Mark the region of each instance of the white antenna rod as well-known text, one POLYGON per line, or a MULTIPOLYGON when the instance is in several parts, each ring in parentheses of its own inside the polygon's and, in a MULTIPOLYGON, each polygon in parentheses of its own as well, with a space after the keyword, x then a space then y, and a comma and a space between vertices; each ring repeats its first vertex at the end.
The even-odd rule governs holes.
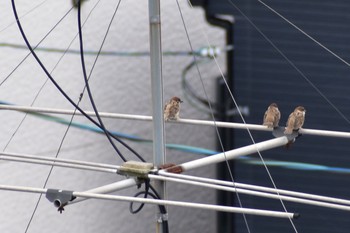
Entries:
MULTIPOLYGON (((185 202, 165 200, 151 199, 147 199, 143 198, 122 196, 113 195, 99 194, 84 192, 72 192, 72 196, 80 198, 91 198, 103 200, 123 201, 128 202, 135 202, 148 204, 163 205, 168 205, 181 207, 196 208, 200 209, 226 212, 237 213, 249 214, 261 216, 265 216, 281 218, 295 218, 299 217, 299 214, 295 213, 282 212, 276 211, 260 210, 247 208, 233 207, 224 206, 208 204, 196 203, 185 202)), ((24 192, 39 193, 46 194, 49 189, 27 187, 21 186, 0 185, 1 190, 13 191, 24 192)), ((62 192, 64 190, 57 190, 62 192)))
POLYGON ((190 175, 178 174, 166 172, 165 170, 160 170, 157 175, 163 176, 186 180, 201 182, 210 184, 214 184, 232 187, 242 188, 245 189, 254 190, 271 193, 288 195, 289 196, 293 196, 308 199, 316 200, 325 202, 329 202, 341 204, 350 206, 350 200, 324 196, 306 193, 286 190, 282 189, 276 189, 269 187, 260 186, 235 182, 230 181, 226 181, 208 178, 192 176, 190 175))
MULTIPOLYGON (((160 0, 149 0, 149 19, 150 29, 149 33, 150 37, 150 57, 152 97, 153 117, 153 152, 154 164, 157 166, 161 165, 165 163, 165 151, 164 130, 163 107, 163 91, 162 68, 162 58, 161 35, 161 25, 160 4, 160 0)), ((155 184, 155 190, 159 193, 160 198, 164 199, 166 195, 165 192, 165 181, 157 181, 155 184)), ((167 216, 163 216, 158 209, 156 225, 156 232, 163 233, 163 219, 167 216)))
MULTIPOLYGON (((213 121, 190 119, 178 119, 180 120, 168 122, 171 123, 198 125, 213 126, 226 128, 245 129, 260 131, 273 131, 265 126, 254 124, 248 124, 229 122, 223 122, 217 121, 214 123, 213 121)), ((46 108, 32 107, 24 106, 4 105, 0 104, 0 109, 5 110, 10 110, 27 112, 34 113, 47 113, 67 115, 71 115, 75 112, 73 110, 46 108)), ((331 137, 350 138, 350 132, 310 129, 302 128, 299 132, 305 135, 310 135, 331 137)), ((100 116, 104 118, 123 119, 135 120, 152 121, 152 116, 140 115, 124 114, 103 112, 99 112, 100 116)), ((90 116, 95 116, 95 113, 91 111, 86 111, 86 114, 90 116)), ((81 112, 76 112, 75 115, 81 115, 81 112)))
POLYGON ((250 154, 257 153, 259 150, 260 152, 281 146, 286 145, 289 141, 287 137, 285 136, 284 136, 276 138, 251 145, 232 150, 228 151, 224 153, 221 153, 195 160, 191 161, 178 165, 178 167, 180 167, 182 171, 185 171, 204 166, 221 162, 228 160, 234 159, 238 157, 243 156, 250 154))
MULTIPOLYGON (((207 178, 198 177, 181 174, 176 174, 167 172, 164 170, 160 170, 157 175, 149 174, 148 178, 157 180, 161 180, 177 182, 217 189, 242 193, 273 198, 278 193, 283 200, 326 207, 346 210, 350 210, 350 200, 324 196, 292 191, 272 188, 241 183, 225 181, 207 178), (324 202, 341 204, 342 205, 347 205, 348 207, 334 205, 324 204, 324 202), (287 195, 293 197, 299 197, 297 198, 289 198, 283 199, 282 195, 287 195), (322 203, 310 201, 306 199, 321 201, 322 203), (265 195, 270 192, 273 195, 265 195), (257 192, 251 192, 251 190, 259 191, 257 192), (265 194, 261 195, 263 191, 265 194)), ((40 156, 22 154, 5 152, 0 152, 0 160, 31 163, 45 165, 56 166, 104 172, 116 174, 120 166, 98 163, 74 160, 66 159, 62 159, 40 156)), ((136 177, 120 181, 85 191, 91 193, 109 193, 140 184, 142 183, 136 177)), ((73 204, 83 200, 76 199, 68 204, 73 204)))
POLYGON ((0 152, 0 160, 2 159, 2 155, 3 156, 18 158, 29 159, 45 161, 58 162, 70 164, 82 165, 94 167, 99 168, 105 168, 114 169, 116 170, 120 168, 120 166, 116 165, 107 164, 84 161, 67 159, 56 158, 52 157, 42 156, 33 155, 18 153, 4 152, 0 152))
POLYGON ((264 192, 245 189, 240 188, 236 187, 230 187, 221 185, 205 183, 203 182, 187 180, 182 179, 163 176, 151 175, 147 176, 152 179, 157 179, 169 181, 182 183, 192 185, 208 188, 227 191, 230 192, 236 192, 242 194, 250 195, 268 198, 293 202, 306 204, 309 205, 319 206, 323 207, 343 210, 350 211, 350 206, 331 203, 321 201, 309 200, 304 198, 300 198, 283 195, 279 194, 269 193, 264 192))
MULTIPOLYGON (((99 187, 85 191, 86 193, 105 194, 110 193, 128 188, 137 186, 138 185, 142 183, 137 179, 133 178, 129 178, 127 179, 110 184, 99 187)), ((87 200, 87 198, 77 198, 72 201, 68 203, 69 205, 78 203, 82 201, 87 200)))
POLYGON ((0 160, 16 162, 30 163, 35 164, 63 167, 68 168, 86 170, 100 172, 110 173, 115 174, 117 170, 115 169, 108 168, 104 168, 93 166, 76 164, 61 162, 48 161, 36 159, 23 158, 19 158, 8 156, 0 155, 0 160))

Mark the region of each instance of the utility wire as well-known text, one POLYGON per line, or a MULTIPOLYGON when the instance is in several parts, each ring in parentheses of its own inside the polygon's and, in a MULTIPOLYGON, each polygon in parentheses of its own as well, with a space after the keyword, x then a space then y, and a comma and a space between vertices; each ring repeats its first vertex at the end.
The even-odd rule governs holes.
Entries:
MULTIPOLYGON (((72 6, 69 11, 52 27, 49 31, 39 42, 34 48, 33 50, 34 50, 48 37, 51 33, 62 21, 72 10, 73 8, 72 6)), ((21 61, 4 79, 5 80, 1 81, 0 86, 1 87, 8 79, 23 63, 30 55, 31 53, 30 51, 21 61)), ((18 24, 19 20, 19 18, 17 21, 18 24)))
POLYGON ((350 63, 328 48, 320 42, 310 35, 293 23, 277 11, 267 4, 261 0, 258 0, 258 3, 259 2, 272 12, 274 13, 285 21, 296 29, 307 37, 322 48, 332 55, 345 64, 349 67, 350 67, 350 63))
MULTIPOLYGON (((55 156, 57 159, 60 152, 66 137, 72 124, 76 111, 78 110, 75 108, 74 112, 71 117, 70 121, 68 125, 61 141, 59 147, 55 156)), ((38 208, 40 202, 42 198, 42 194, 40 194, 29 221, 26 228, 25 232, 27 232, 30 226, 38 208)), ((73 42, 75 40, 76 36, 75 36, 69 45, 65 52, 60 58, 58 62, 56 64, 51 73, 52 73, 62 59, 73 42)), ((43 187, 45 188, 52 173, 54 166, 55 165, 52 165, 46 179, 43 187)), ((85 22, 83 23, 85 24, 93 9, 97 6, 100 1, 98 1, 90 12, 85 22)), ((45 85, 46 84, 48 79, 47 78, 45 82, 42 86, 37 95, 38 96, 42 89, 45 85)), ((28 114, 26 114, 18 128, 20 127, 27 115, 28 114)), ((81 98, 80 98, 77 104, 78 105, 80 104, 81 98)), ((34 103, 36 99, 36 97, 33 102, 34 103)), ((81 29, 81 24, 80 27, 81 29)))
MULTIPOLYGON (((29 112, 25 112, 25 114, 21 121, 8 141, 5 146, 3 150, 4 151, 5 151, 24 122, 28 114, 32 114, 29 112)), ((62 56, 60 57, 51 71, 50 74, 52 74, 66 54, 68 50, 71 46, 78 35, 78 32, 74 38, 73 38, 68 46, 63 52, 62 56)), ((63 119, 58 120, 63 123, 64 122, 68 127, 69 129, 72 125, 76 125, 73 121, 73 119, 76 114, 76 108, 72 113, 73 116, 69 122, 63 119)), ((47 78, 40 88, 31 104, 31 106, 33 106, 36 100, 45 86, 47 82, 49 79, 47 78)), ((90 11, 83 24, 83 27, 93 11, 101 0, 98 0, 97 2, 90 11)), ((39 44, 42 42, 53 29, 51 29, 49 33, 41 40, 39 44)), ((81 100, 81 99, 78 100, 80 101, 76 104, 79 105, 81 100)), ((27 58, 30 54, 30 53, 25 57, 27 58)), ((55 26, 55 28, 58 24, 58 22, 55 26)), ((64 138, 62 138, 63 142, 64 138)), ((71 11, 72 10, 68 11, 71 12, 71 11)))
MULTIPOLYGON (((189 83, 186 78, 188 72, 197 65, 201 64, 205 62, 209 62, 211 60, 207 59, 200 59, 197 61, 193 61, 188 65, 186 66, 182 72, 181 77, 181 84, 184 95, 186 99, 192 107, 196 108, 198 110, 207 114, 211 114, 211 110, 208 103, 211 100, 208 100, 200 96, 195 90, 189 83)), ((219 105, 213 102, 209 103, 217 110, 219 105)), ((217 111, 215 109, 214 115, 216 116, 217 115, 217 111)))
MULTIPOLYGON (((216 132, 220 145, 225 157, 226 158, 225 150, 221 138, 218 128, 216 125, 216 122, 213 109, 209 100, 208 94, 207 94, 206 90, 201 73, 197 62, 197 57, 193 56, 196 67, 200 81, 201 81, 202 88, 204 92, 211 114, 215 127, 216 132)), ((176 0, 176 1, 184 28, 185 32, 191 51, 193 51, 193 47, 189 35, 182 12, 180 5, 178 0, 176 0)), ((245 213, 242 214, 248 233, 250 233, 251 232, 245 213)), ((226 164, 232 181, 234 184, 234 180, 232 172, 227 159, 226 160, 225 158, 226 164)), ((240 206, 240 208, 243 208, 243 206, 240 198, 238 193, 236 191, 236 196, 240 206)))
MULTIPOLYGON (((341 110, 339 110, 317 86, 295 65, 277 46, 258 28, 247 16, 244 16, 248 21, 270 44, 295 70, 304 78, 304 80, 308 82, 310 86, 312 86, 319 95, 343 118, 346 122, 350 124, 350 120, 343 114, 341 110)), ((258 0, 261 4, 265 5, 266 7, 286 21, 288 23, 294 27, 299 31, 316 43, 345 64, 350 67, 350 64, 339 56, 323 45, 304 31, 291 22, 269 6, 263 2, 258 0)), ((233 4, 232 1, 231 4, 233 4)))
MULTIPOLYGON (((29 228, 30 228, 32 221, 35 215, 42 197, 42 194, 40 194, 30 218, 28 222, 26 227, 25 232, 28 232, 29 228)), ((74 116, 74 114, 73 114, 66 130, 64 134, 63 138, 60 143, 58 150, 57 150, 55 158, 57 158, 61 150, 64 141, 72 123, 74 116)), ((28 113, 25 114, 25 115, 18 126, 6 145, 5 144, 4 152, 16 134, 26 118, 28 113)), ((48 78, 47 78, 39 90, 31 104, 32 106, 46 84, 48 80, 48 78)), ((43 187, 45 188, 53 170, 54 165, 52 165, 45 181, 43 187)), ((38 45, 42 42, 63 19, 73 8, 71 8, 65 16, 56 24, 54 28, 52 28, 46 36, 40 41, 38 45)), ((58 65, 66 53, 67 49, 60 58, 54 67, 51 72, 52 73, 58 65)), ((69 48, 74 40, 75 39, 73 39, 68 48, 69 48)), ((30 53, 29 53, 22 62, 28 57, 30 53)), ((95 6, 96 7, 97 3, 95 6)))
MULTIPOLYGON (((217 61, 216 57, 214 55, 214 59, 220 72, 221 72, 222 79, 224 82, 233 102, 234 103, 243 122, 246 126, 246 122, 240 109, 234 97, 232 92, 229 87, 226 80, 221 68, 217 61)), ((270 179, 275 189, 277 190, 277 187, 267 166, 259 150, 257 148, 257 152, 261 160, 270 179)), ((254 139, 248 127, 247 126, 247 131, 251 140, 254 145, 256 144, 254 139)), ((282 199, 281 198, 279 199, 283 208, 286 213, 288 212, 284 203, 282 199)), ((292 218, 289 218, 291 224, 295 232, 298 232, 295 225, 292 220, 292 218)), ((208 44, 210 45, 207 35, 204 33, 205 36, 208 44)), ((235 6, 237 8, 232 2, 232 1, 229 0, 231 4, 235 6)), ((279 196, 278 192, 277 193, 279 196)))
MULTIPOLYGON (((112 50, 106 51, 100 51, 88 50, 84 49, 84 55, 97 55, 97 54, 105 56, 111 56, 144 57, 148 57, 150 56, 150 52, 146 51, 110 51, 112 50)), ((209 56, 205 54, 204 55, 203 50, 206 49, 201 47, 193 52, 189 51, 163 51, 162 54, 164 56, 192 56, 194 55, 200 57, 205 57, 209 56)), ((80 55, 80 51, 75 49, 70 49, 67 51, 64 49, 57 48, 53 47, 36 47, 36 51, 46 52, 51 53, 61 53, 65 51, 68 53, 72 54, 76 54, 80 55)), ((9 43, 3 42, 4 43, 0 43, 0 47, 6 47, 16 49, 27 49, 26 45, 17 44, 13 43, 9 43)), ((220 48, 220 51, 225 51, 232 50, 232 48, 228 47, 223 47, 225 48, 220 48)))
MULTIPOLYGON (((27 111, 24 116, 14 132, 8 141, 3 150, 4 152, 8 146, 11 142, 18 131, 24 122, 28 114, 27 111)), ((63 58, 66 54, 68 50, 71 46, 77 35, 76 35, 70 43, 67 49, 64 50, 63 53, 56 63, 52 70, 51 70, 50 74, 52 74, 59 64, 63 58)), ((33 106, 40 94, 42 90, 43 90, 49 79, 47 77, 45 81, 42 85, 31 103, 30 107, 31 106, 33 106)), ((44 37, 37 45, 34 49, 36 49, 39 44, 46 38, 61 21, 65 18, 67 14, 58 22, 55 25, 44 37)), ((16 68, 16 69, 11 72, 12 74, 19 66, 19 65, 23 63, 23 61, 32 53, 28 53, 27 55, 20 63, 16 68)), ((92 9, 84 23, 86 22, 92 11, 92 9)), ((74 117, 72 117, 69 126, 69 128, 71 124, 74 117)), ((92 8, 94 9, 100 1, 101 0, 99 0, 95 6, 92 8)), ((67 12, 69 13, 74 8, 72 8, 67 12)), ((75 112, 77 111, 74 111, 73 115, 75 115, 75 112)), ((1 87, 1 83, 0 85, 1 87)))
MULTIPOLYGON (((280 50, 264 33, 250 20, 248 16, 247 16, 241 11, 239 7, 238 7, 230 0, 229 1, 229 2, 240 14, 244 16, 249 23, 264 37, 266 41, 268 41, 281 56, 298 72, 314 89, 331 105, 338 113, 344 119, 349 123, 350 123, 350 122, 345 116, 329 99, 313 84, 297 66, 280 50)), ((297 230, 296 229, 291 219, 290 220, 291 222, 295 230, 297 230)), ((265 167, 267 167, 265 162, 263 161, 262 161, 265 167)), ((267 6, 263 2, 258 0, 260 2, 264 5, 267 6)), ((266 6, 270 9, 271 11, 270 7, 266 6)))
MULTIPOLYGON (((39 197, 33 211, 29 221, 26 228, 25 233, 26 233, 31 225, 33 219, 35 215, 37 210, 43 194, 41 193, 39 196, 39 197)), ((70 128, 70 123, 67 127, 63 136, 63 138, 60 143, 56 154, 55 157, 57 159, 60 152, 63 145, 65 139, 67 135, 70 128)), ((53 170, 54 166, 53 164, 50 169, 46 179, 44 183, 43 188, 46 188, 48 182, 53 170)), ((72 115, 71 118, 71 122, 73 121, 74 115, 72 115)))
MULTIPOLYGON (((41 61, 33 49, 26 36, 23 29, 19 19, 18 16, 16 8, 15 1, 11 0, 12 4, 13 11, 21 34, 28 48, 42 69, 54 85, 67 100, 80 112, 89 120, 97 126, 101 128, 100 124, 99 124, 93 119, 84 112, 64 91, 53 78, 41 61)), ((142 161, 144 161, 144 160, 140 155, 121 140, 117 137, 108 132, 109 135, 115 139, 133 153, 142 161)))
MULTIPOLYGON (((56 153, 55 158, 58 158, 58 156, 60 152, 71 125, 73 121, 75 114, 76 110, 75 108, 74 112, 71 117, 70 121, 68 125, 61 141, 59 145, 58 149, 56 153)), ((25 230, 25 233, 27 233, 30 227, 37 210, 43 194, 41 192, 38 199, 25 230)), ((71 41, 71 42, 66 50, 60 58, 56 64, 51 72, 52 73, 58 65, 61 60, 62 60, 64 56, 76 37, 71 41)), ((54 165, 52 165, 50 169, 46 179, 44 183, 43 188, 45 188, 53 171, 54 165)), ((32 103, 32 106, 46 84, 48 80, 48 77, 41 87, 35 98, 32 103)), ((16 133, 26 118, 27 114, 27 112, 21 122, 17 128, 16 133)), ((6 146, 8 146, 8 145, 15 134, 13 134, 13 135, 6 146)), ((98 1, 94 7, 93 9, 95 8, 100 1, 98 1)), ((72 7, 69 12, 73 9, 72 7)), ((81 99, 79 99, 80 103, 81 99)))
MULTIPOLYGON (((126 159, 122 154, 118 148, 116 146, 107 131, 101 118, 99 114, 92 95, 90 87, 88 78, 86 72, 85 62, 84 58, 83 37, 82 33, 81 16, 81 0, 78 0, 78 22, 79 38, 81 63, 82 67, 83 75, 85 83, 85 87, 87 91, 90 101, 97 118, 102 130, 103 130, 110 143, 115 150, 125 163, 126 159)), ((106 34, 102 44, 99 51, 101 51, 110 27, 112 22, 119 7, 121 0, 119 0, 118 4, 114 13, 106 34)), ((94 64, 91 70, 93 70, 97 60, 99 56, 99 52, 95 60, 94 64)))
MULTIPOLYGON (((37 9, 42 5, 48 1, 49 0, 45 0, 43 1, 37 5, 35 6, 31 9, 21 16, 19 18, 21 19, 37 9)), ((11 26, 17 22, 15 21, 6 26, 2 29, 0 30, 0 34, 1 33, 7 29, 11 26)))

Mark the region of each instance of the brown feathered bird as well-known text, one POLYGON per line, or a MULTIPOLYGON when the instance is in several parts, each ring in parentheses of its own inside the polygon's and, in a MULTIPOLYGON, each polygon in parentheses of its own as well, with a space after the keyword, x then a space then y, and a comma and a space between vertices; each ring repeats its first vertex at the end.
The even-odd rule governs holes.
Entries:
POLYGON ((164 119, 165 121, 172 120, 177 120, 179 119, 180 107, 180 103, 184 102, 179 98, 175 96, 176 97, 172 97, 169 102, 165 104, 164 111, 164 119))
POLYGON ((278 127, 278 126, 280 119, 281 115, 277 105, 276 103, 271 103, 273 104, 270 104, 264 115, 263 121, 263 125, 267 126, 269 128, 273 128, 278 127))
POLYGON ((294 130, 298 130, 303 126, 305 119, 305 115, 306 111, 304 107, 303 106, 299 106, 295 108, 295 109, 289 116, 286 127, 284 133, 287 134, 292 134, 294 130))

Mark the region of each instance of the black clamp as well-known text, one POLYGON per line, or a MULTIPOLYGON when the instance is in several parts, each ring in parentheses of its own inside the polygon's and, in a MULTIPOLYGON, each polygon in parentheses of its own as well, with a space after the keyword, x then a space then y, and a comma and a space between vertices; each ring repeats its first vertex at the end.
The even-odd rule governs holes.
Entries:
POLYGON ((46 193, 46 198, 51 202, 53 202, 54 206, 57 207, 59 212, 62 213, 63 209, 64 211, 64 206, 66 206, 70 200, 71 201, 72 201, 77 197, 73 196, 73 191, 60 190, 56 189, 48 189, 46 193))

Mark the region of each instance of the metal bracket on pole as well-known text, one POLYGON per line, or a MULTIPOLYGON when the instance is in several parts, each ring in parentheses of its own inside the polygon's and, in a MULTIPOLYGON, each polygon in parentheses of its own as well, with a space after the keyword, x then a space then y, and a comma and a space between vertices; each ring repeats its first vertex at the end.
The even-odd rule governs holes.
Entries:
POLYGON ((60 212, 61 214, 64 209, 64 205, 65 207, 68 203, 70 201, 74 200, 76 197, 73 196, 73 191, 60 190, 56 189, 48 189, 46 193, 46 198, 51 202, 53 202, 54 206, 57 207, 59 212, 60 212))
POLYGON ((128 176, 128 177, 147 178, 147 176, 151 171, 154 167, 155 166, 151 163, 148 163, 136 161, 127 161, 121 166, 120 167, 117 172, 118 174, 128 176))

